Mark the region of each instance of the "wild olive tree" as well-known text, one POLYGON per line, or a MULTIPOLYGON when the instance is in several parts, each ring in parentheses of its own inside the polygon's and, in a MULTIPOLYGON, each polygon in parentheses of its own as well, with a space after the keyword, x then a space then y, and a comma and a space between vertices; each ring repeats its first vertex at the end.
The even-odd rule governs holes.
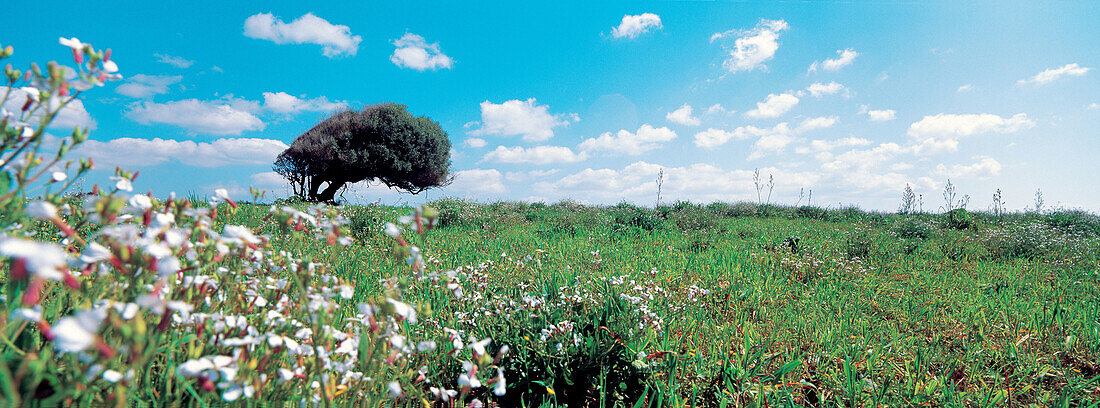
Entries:
POLYGON ((310 201, 333 202, 337 192, 348 184, 365 180, 378 181, 388 186, 416 194, 429 188, 447 185, 450 181, 449 168, 450 141, 438 123, 426 117, 416 117, 409 113, 404 105, 388 103, 368 106, 359 112, 349 110, 334 114, 295 139, 291 146, 279 155, 272 168, 290 182, 296 195, 310 201))

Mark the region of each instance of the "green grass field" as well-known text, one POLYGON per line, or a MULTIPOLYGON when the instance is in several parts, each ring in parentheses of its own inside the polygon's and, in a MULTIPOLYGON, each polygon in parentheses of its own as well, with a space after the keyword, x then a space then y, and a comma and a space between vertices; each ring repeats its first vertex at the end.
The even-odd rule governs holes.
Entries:
MULTIPOLYGON (((8 304, 1 350, 7 364, 0 372, 4 401, 87 406, 150 404, 160 406, 274 405, 359 406, 572 406, 576 407, 909 406, 1093 406, 1100 393, 1100 305, 1097 273, 1100 254, 1100 220, 1093 214, 1069 211, 995 216, 982 213, 895 215, 847 209, 682 203, 650 209, 626 205, 595 207, 573 204, 474 203, 446 199, 429 204, 439 212, 436 228, 404 235, 405 247, 382 230, 412 209, 378 206, 335 207, 345 220, 349 246, 292 231, 303 215, 275 216, 269 204, 218 205, 210 217, 170 202, 163 211, 197 215, 192 239, 202 247, 207 231, 225 231, 215 242, 237 242, 243 260, 208 255, 187 255, 173 298, 188 304, 190 314, 138 297, 131 313, 120 303, 92 333, 96 347, 74 351, 52 344, 44 329, 16 318, 29 310, 8 304), (266 269, 241 240, 227 240, 230 225, 245 225, 264 238, 266 269), (320 361, 290 353, 281 339, 302 327, 313 327, 312 334, 291 336, 326 355, 320 361), (205 355, 229 355, 221 365, 195 375, 189 367, 205 355), (410 313, 384 305, 393 295, 414 307, 420 320, 399 318, 410 313), (411 246, 420 247, 424 270, 417 272, 406 262, 411 246), (430 347, 404 348, 405 339, 437 339, 430 347), (233 339, 231 313, 249 319, 233 339), (436 387, 456 387, 452 400, 445 402, 436 387), (481 339, 492 339, 481 352, 463 357, 481 339), (354 289, 342 300, 333 281, 354 289), (346 376, 338 381, 323 372, 334 367, 346 376), (360 336, 350 347, 340 330, 360 336), (382 305, 364 316, 363 304, 382 305), (288 279, 302 289, 282 289, 288 279), (371 329, 377 317, 387 330, 371 329), (329 358, 356 349, 347 359, 329 358), (109 378, 103 368, 118 368, 109 378)), ((110 244, 121 259, 100 265, 98 278, 84 274, 75 291, 55 282, 43 286, 41 311, 59 332, 58 318, 115 298, 123 302, 154 287, 148 259, 110 244)), ((117 242, 122 230, 80 223, 77 234, 117 242)), ((20 280, 3 279, 5 296, 32 305, 20 280)), ((40 221, 37 236, 57 235, 55 227, 40 221)))
MULTIPOLYGON (((575 205, 475 204, 452 200, 433 203, 442 211, 440 227, 416 239, 432 270, 457 270, 466 294, 461 300, 432 285, 413 283, 405 298, 423 306, 428 327, 455 327, 512 349, 504 364, 510 390, 500 405, 641 406, 1078 406, 1093 404, 1098 394, 1100 336, 1097 264, 1100 253, 1096 216, 1072 212, 995 217, 978 214, 966 225, 953 224, 945 215, 880 215, 857 211, 719 204, 706 207, 683 204, 651 210, 626 205, 600 208, 575 205)), ((357 300, 379 295, 381 278, 409 277, 407 266, 387 254, 392 244, 378 231, 406 209, 356 205, 343 209, 359 242, 338 252, 308 247, 356 285, 357 300)), ((254 226, 267 207, 244 207, 231 221, 254 226)))

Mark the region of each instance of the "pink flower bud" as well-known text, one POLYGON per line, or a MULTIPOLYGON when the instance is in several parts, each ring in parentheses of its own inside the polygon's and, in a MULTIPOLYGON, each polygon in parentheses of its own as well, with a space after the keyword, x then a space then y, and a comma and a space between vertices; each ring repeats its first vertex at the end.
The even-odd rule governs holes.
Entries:
POLYGON ((12 280, 18 281, 22 281, 28 277, 28 273, 26 267, 26 261, 22 258, 15 258, 12 262, 10 276, 12 280))
POLYGON ((43 287, 43 279, 34 279, 28 287, 27 287, 22 300, 23 304, 28 307, 36 305, 41 301, 41 295, 43 287))
POLYGON ((80 288, 80 284, 78 280, 70 273, 67 270, 64 275, 63 281, 65 285, 75 290, 80 288))

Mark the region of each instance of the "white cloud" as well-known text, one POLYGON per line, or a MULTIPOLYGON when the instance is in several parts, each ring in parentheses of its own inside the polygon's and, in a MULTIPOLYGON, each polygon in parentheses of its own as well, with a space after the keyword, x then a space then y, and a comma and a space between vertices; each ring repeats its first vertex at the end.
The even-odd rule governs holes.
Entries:
POLYGON ((742 71, 751 71, 757 69, 768 70, 764 63, 772 59, 779 47, 778 37, 781 32, 789 28, 788 24, 783 20, 768 20, 762 19, 755 28, 748 30, 732 30, 721 33, 717 33, 711 36, 711 42, 731 36, 740 36, 735 40, 734 48, 729 51, 729 57, 723 62, 723 66, 731 73, 742 71))
MULTIPOLYGON (((620 169, 602 168, 587 168, 564 176, 557 180, 535 183, 534 188, 541 194, 551 196, 582 198, 586 201, 610 203, 625 199, 637 203, 651 204, 655 198, 656 188, 654 180, 661 169, 665 171, 665 182, 662 188, 663 201, 692 200, 698 202, 756 200, 752 182, 753 170, 741 169, 727 170, 709 164, 697 163, 680 167, 672 167, 639 161, 620 169)), ((760 168, 761 174, 775 174, 776 194, 797 194, 798 188, 816 184, 821 177, 811 172, 797 172, 776 168, 760 168)))
POLYGON ((270 165, 279 154, 289 146, 278 140, 254 138, 225 138, 207 142, 196 142, 188 140, 125 138, 120 138, 104 142, 90 139, 76 149, 75 154, 91 157, 100 165, 116 165, 125 167, 152 166, 174 160, 189 166, 204 167, 215 167, 233 165, 270 165))
POLYGON ((194 64, 194 60, 188 60, 184 58, 180 57, 157 53, 153 55, 157 58, 157 62, 166 64, 171 65, 175 67, 183 69, 188 68, 194 64))
POLYGON ((534 164, 569 163, 585 160, 588 156, 584 151, 579 154, 573 152, 570 148, 562 146, 537 146, 526 148, 518 146, 510 148, 499 146, 496 149, 485 154, 482 159, 484 161, 493 161, 505 163, 527 163, 534 164))
POLYGON ((846 147, 866 146, 872 144, 872 141, 863 138, 849 137, 839 139, 830 141, 826 140, 812 140, 809 145, 797 148, 794 152, 801 154, 805 154, 817 152, 827 152, 837 148, 846 147))
POLYGON ((270 13, 259 13, 246 18, 244 25, 244 35, 251 38, 273 41, 277 44, 315 44, 323 46, 323 55, 330 58, 342 55, 352 56, 356 54, 362 38, 357 35, 353 36, 348 26, 331 24, 326 20, 308 13, 289 23, 285 23, 270 13))
POLYGON ((799 98, 790 93, 784 93, 782 94, 769 94, 764 101, 757 103, 757 108, 746 112, 744 116, 748 117, 758 119, 779 117, 786 113, 792 108, 799 103, 799 98))
MULTIPOLYGON (((675 123, 687 126, 698 126, 701 122, 697 117, 693 117, 693 108, 689 105, 685 103, 681 107, 666 115, 666 119, 674 123, 675 123)), ((717 105, 720 109, 720 105, 717 105)))
POLYGON ((1030 83, 1038 85, 1046 84, 1065 76, 1082 76, 1092 69, 1088 67, 1081 67, 1076 63, 1072 63, 1056 68, 1048 69, 1041 72, 1030 78, 1018 80, 1018 84, 1022 85, 1030 83))
POLYGON ((571 122, 580 120, 576 114, 565 115, 557 114, 549 114, 549 105, 538 105, 534 97, 525 101, 509 100, 497 105, 486 100, 480 104, 481 112, 481 127, 468 133, 475 136, 491 135, 510 136, 521 135, 525 141, 533 142, 544 141, 554 136, 553 128, 560 126, 566 126, 571 122))
POLYGON ((943 164, 936 165, 935 174, 949 178, 962 179, 987 179, 993 176, 999 175, 1002 168, 1001 164, 990 156, 975 156, 971 158, 978 161, 969 165, 961 165, 957 164, 953 165, 949 168, 943 164))
POLYGON ((256 173, 250 176, 250 181, 253 187, 262 188, 274 188, 287 186, 288 184, 285 178, 277 173, 272 171, 268 171, 266 172, 256 173))
POLYGON ((332 111, 347 108, 347 103, 342 101, 330 102, 326 97, 322 96, 311 99, 304 99, 282 92, 264 92, 264 108, 273 112, 287 114, 305 111, 332 111))
POLYGON ((609 131, 596 138, 589 138, 582 142, 579 147, 582 152, 604 151, 621 154, 632 155, 639 155, 645 152, 659 148, 664 143, 673 140, 677 137, 675 132, 666 127, 656 128, 646 124, 640 127, 636 133, 632 133, 624 129, 619 131, 613 136, 609 131))
MULTIPOLYGON (((855 192, 874 191, 891 191, 902 186, 910 181, 908 177, 895 171, 888 171, 881 167, 899 155, 911 152, 910 148, 903 147, 895 143, 884 143, 870 149, 860 150, 852 150, 835 156, 827 152, 818 155, 824 162, 821 167, 821 173, 836 178, 836 185, 851 189, 855 192)), ((862 145, 863 141, 849 141, 862 145)))
MULTIPOLYGON (((63 108, 55 116, 50 126, 52 128, 72 128, 77 126, 87 129, 96 129, 97 123, 90 115, 84 106, 83 102, 79 99, 74 99, 63 108)), ((10 112, 21 112, 23 104, 27 101, 29 90, 34 88, 12 88, 7 100, 2 108, 10 112)), ((32 116, 29 121, 33 124, 37 124, 41 113, 45 108, 41 108, 36 112, 40 113, 32 116)), ((7 86, 0 86, 0 96, 8 93, 9 89, 7 86)), ((39 92, 35 89, 33 92, 39 92)))
POLYGON ((738 127, 732 131, 727 131, 712 128, 694 135, 694 142, 696 146, 709 149, 725 144, 732 139, 743 140, 756 137, 758 141, 754 142, 754 152, 749 156, 750 160, 760 157, 766 152, 780 151, 786 146, 795 140, 788 124, 784 122, 770 128, 760 128, 753 126, 738 127))
POLYGON ((957 88, 957 93, 961 93, 966 92, 973 90, 974 87, 970 84, 966 84, 957 88))
POLYGON ((753 146, 754 148, 753 152, 749 155, 748 159, 753 160, 762 157, 767 153, 777 153, 783 151, 785 147, 795 141, 791 130, 786 123, 781 123, 770 129, 759 129, 758 132, 759 137, 753 146))
POLYGON ((838 57, 826 59, 823 61, 815 61, 809 68, 808 72, 816 72, 819 68, 822 70, 835 72, 846 66, 851 65, 860 54, 849 48, 844 50, 837 50, 838 57))
POLYGON ((845 86, 834 81, 827 84, 824 84, 816 82, 807 87, 806 90, 810 92, 811 95, 817 98, 820 98, 825 95, 830 95, 838 93, 838 92, 848 90, 845 86))
POLYGON ((722 113, 726 112, 725 108, 720 104, 714 104, 707 109, 706 114, 711 115, 711 114, 722 113))
POLYGON ((612 36, 615 38, 628 38, 633 39, 640 35, 648 32, 652 29, 661 29, 662 25, 660 17, 652 13, 644 13, 639 15, 624 15, 619 26, 612 28, 612 36))
POLYGON ((446 189, 449 191, 455 191, 469 195, 474 194, 499 194, 504 193, 508 190, 503 183, 503 176, 497 169, 470 169, 455 172, 455 176, 453 181, 446 189))
POLYGON ((196 99, 188 99, 163 103, 143 102, 133 105, 125 115, 131 119, 143 124, 160 123, 174 125, 187 129, 192 132, 222 135, 233 134, 239 134, 244 131, 259 130, 264 129, 265 125, 261 120, 249 112, 250 107, 248 101, 200 101, 196 99))
POLYGON ((1094 103, 1096 102, 1089 104, 1086 108, 1086 109, 1091 110, 1096 110, 1100 109, 1100 103, 1094 103))
POLYGON ((539 169, 539 170, 508 172, 504 173, 504 178, 509 181, 515 183, 526 182, 535 179, 541 179, 556 174, 561 171, 558 169, 546 169, 548 170, 539 169))
POLYGON ((473 148, 479 148, 487 146, 487 141, 483 139, 479 138, 468 138, 465 142, 466 145, 473 148))
POLYGON ((427 43, 423 37, 410 33, 406 33, 399 39, 393 40, 392 43, 396 48, 390 57, 390 61, 399 67, 410 68, 419 71, 451 68, 453 64, 453 59, 443 53, 438 43, 427 43))
POLYGON ((1013 133, 1034 127, 1035 121, 1028 118, 1026 114, 1020 113, 1008 118, 1004 118, 993 114, 941 114, 933 116, 926 116, 921 120, 912 124, 909 128, 907 134, 915 143, 916 154, 930 154, 957 151, 959 138, 986 133, 1013 133))
POLYGON ((802 121, 796 128, 795 132, 800 133, 818 129, 831 127, 839 121, 838 117, 833 116, 831 117, 823 117, 809 118, 802 121))
POLYGON ((867 113, 871 121, 888 121, 896 119, 896 111, 891 109, 887 109, 885 110, 868 110, 867 113))
POLYGON ((124 83, 116 87, 115 91, 120 94, 136 98, 148 98, 158 94, 164 94, 168 92, 168 87, 182 80, 182 76, 163 76, 138 74, 128 78, 124 83))

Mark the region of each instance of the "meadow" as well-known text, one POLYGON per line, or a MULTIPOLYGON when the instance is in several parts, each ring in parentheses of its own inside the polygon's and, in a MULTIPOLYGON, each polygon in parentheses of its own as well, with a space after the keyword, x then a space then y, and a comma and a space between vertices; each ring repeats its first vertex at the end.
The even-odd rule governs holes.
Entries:
MULTIPOLYGON (((511 347, 503 365, 509 393, 498 399, 483 391, 482 398, 507 406, 1080 406, 1092 404, 1098 391, 1100 333, 1097 288, 1100 222, 1094 215, 1072 211, 994 216, 975 212, 961 225, 943 214, 894 215, 856 210, 713 203, 707 207, 686 203, 650 209, 626 205, 593 207, 564 202, 552 205, 513 203, 478 204, 453 199, 430 203, 440 211, 439 227, 415 238, 430 269, 455 272, 465 295, 459 299, 436 285, 411 282, 405 298, 421 306, 426 328, 454 327, 476 338, 493 337, 493 345, 511 347)), ((301 247, 331 264, 335 274, 355 283, 357 300, 381 295, 386 278, 409 279, 408 265, 389 254, 394 245, 379 230, 409 209, 375 206, 342 207, 357 242, 337 252, 301 247)), ((245 206, 229 221, 275 232, 260 222, 267 206, 245 206)))
MULTIPOLYGON (((23 72, 6 67, 5 103, 19 83, 20 109, 0 117, 0 378, 0 406, 181 406, 663 407, 1096 406, 1100 394, 1098 270, 1100 259, 1100 217, 1074 210, 1042 210, 1040 193, 1033 212, 1005 213, 997 191, 994 214, 957 209, 953 187, 945 187, 946 213, 911 212, 914 195, 907 185, 903 215, 836 208, 738 203, 588 206, 566 201, 555 204, 440 200, 418 207, 312 204, 294 200, 235 202, 223 188, 210 197, 134 193, 138 173, 116 168, 108 183, 82 185, 94 167, 92 159, 65 160, 70 150, 88 140, 88 129, 77 128, 57 141, 45 134, 55 116, 82 92, 121 78, 110 53, 74 39, 59 39, 71 51, 77 70, 52 63, 23 72)), ((11 46, 0 50, 0 59, 12 55, 11 46)))

